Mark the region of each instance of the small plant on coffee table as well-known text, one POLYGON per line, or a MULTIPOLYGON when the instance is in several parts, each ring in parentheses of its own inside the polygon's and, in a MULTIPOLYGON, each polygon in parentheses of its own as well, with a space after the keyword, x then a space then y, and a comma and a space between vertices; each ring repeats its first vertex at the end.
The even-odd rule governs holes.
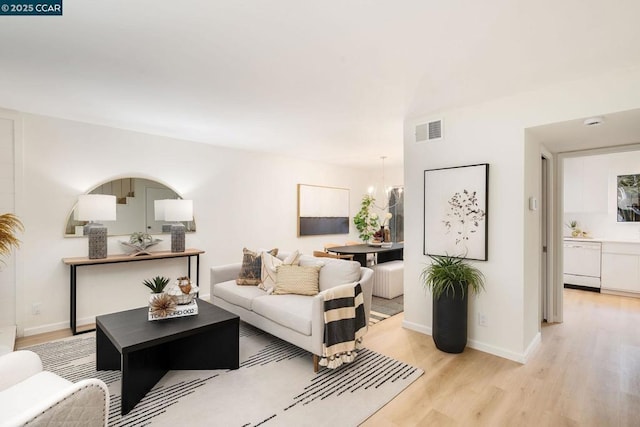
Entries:
POLYGON ((170 279, 165 277, 157 276, 152 279, 143 280, 143 284, 149 288, 151 292, 155 294, 163 292, 165 287, 169 283, 170 279))

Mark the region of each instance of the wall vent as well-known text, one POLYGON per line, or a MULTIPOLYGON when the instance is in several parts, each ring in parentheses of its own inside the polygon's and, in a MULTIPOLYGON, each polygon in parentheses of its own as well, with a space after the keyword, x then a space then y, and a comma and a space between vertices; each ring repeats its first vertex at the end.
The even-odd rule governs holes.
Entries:
POLYGON ((443 138, 442 125, 442 120, 437 120, 416 126, 415 131, 416 142, 420 142, 433 141, 439 140, 443 138))

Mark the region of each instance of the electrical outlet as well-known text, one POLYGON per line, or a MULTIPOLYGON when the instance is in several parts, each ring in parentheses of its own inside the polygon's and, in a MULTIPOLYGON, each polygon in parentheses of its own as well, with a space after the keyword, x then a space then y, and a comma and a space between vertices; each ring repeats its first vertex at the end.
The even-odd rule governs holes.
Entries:
POLYGON ((32 308, 32 314, 35 315, 40 315, 41 313, 41 303, 33 303, 32 308))
POLYGON ((478 322, 479 326, 487 327, 487 318, 486 314, 482 313, 478 313, 478 322))

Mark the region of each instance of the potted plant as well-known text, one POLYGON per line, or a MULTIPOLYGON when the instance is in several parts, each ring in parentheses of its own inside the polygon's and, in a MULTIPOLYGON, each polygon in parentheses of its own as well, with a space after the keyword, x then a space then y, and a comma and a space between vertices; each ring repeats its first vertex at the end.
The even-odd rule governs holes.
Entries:
POLYGON ((379 219, 377 214, 370 211, 375 200, 371 195, 366 194, 363 197, 360 210, 354 217, 354 223, 359 233, 359 237, 365 242, 368 242, 379 229, 379 219))
POLYGON ((165 293, 164 290, 171 279, 161 276, 157 276, 151 279, 144 280, 143 284, 150 289, 152 293, 149 298, 149 320, 163 318, 167 317, 170 314, 175 311, 176 304, 173 298, 165 293))
POLYGON ((163 292, 165 287, 169 283, 170 279, 165 277, 160 276, 156 276, 155 278, 149 279, 143 281, 143 284, 151 290, 152 294, 158 294, 163 292))
POLYGON ((11 253, 12 247, 19 247, 20 241, 16 235, 17 231, 25 231, 22 223, 15 214, 6 213, 0 216, 0 256, 7 256, 11 253))
POLYGON ((468 296, 470 291, 477 293, 484 289, 484 277, 481 271, 472 265, 464 258, 449 256, 443 256, 429 255, 433 262, 423 269, 420 277, 424 287, 432 292, 433 302, 432 335, 437 348, 447 353, 460 353, 464 350, 467 340, 468 296))

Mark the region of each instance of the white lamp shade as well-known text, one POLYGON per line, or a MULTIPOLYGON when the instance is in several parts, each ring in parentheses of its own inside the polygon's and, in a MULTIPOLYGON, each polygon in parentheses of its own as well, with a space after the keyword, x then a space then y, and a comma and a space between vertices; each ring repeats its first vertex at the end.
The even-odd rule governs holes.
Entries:
POLYGON ((167 200, 163 200, 164 214, 164 221, 191 221, 193 218, 193 200, 184 200, 178 199, 174 200, 171 199, 167 200))
POLYGON ((155 221, 164 221, 165 219, 165 210, 166 202, 169 200, 155 200, 154 203, 154 215, 155 221))
POLYGON ((88 194, 79 196, 78 203, 75 212, 75 219, 82 221, 97 221, 101 220, 106 221, 111 221, 116 220, 116 197, 113 195, 108 195, 88 194))

